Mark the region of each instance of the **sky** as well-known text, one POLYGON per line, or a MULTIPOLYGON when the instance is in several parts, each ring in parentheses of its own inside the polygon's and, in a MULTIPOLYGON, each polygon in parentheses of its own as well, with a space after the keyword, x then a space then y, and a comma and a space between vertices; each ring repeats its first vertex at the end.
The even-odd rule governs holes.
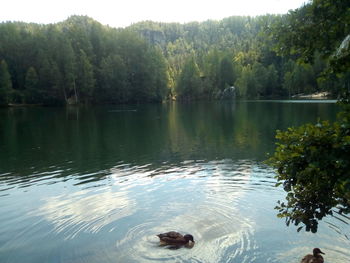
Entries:
POLYGON ((8 1, 2 1, 0 9, 0 21, 18 21, 40 23, 44 24, 60 22, 72 15, 86 15, 106 25, 117 27, 124 27, 140 21, 149 20, 160 22, 178 22, 182 23, 194 21, 204 21, 210 19, 219 20, 226 17, 237 15, 247 15, 252 16, 268 14, 281 14, 286 13, 291 9, 299 8, 307 0, 209 0, 174 0, 170 1, 166 0, 63 0, 10 0, 8 1))

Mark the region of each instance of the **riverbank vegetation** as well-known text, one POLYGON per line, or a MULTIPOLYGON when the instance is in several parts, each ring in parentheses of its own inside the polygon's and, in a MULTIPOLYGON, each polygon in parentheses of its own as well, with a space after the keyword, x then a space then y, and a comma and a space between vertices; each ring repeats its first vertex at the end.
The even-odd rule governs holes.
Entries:
MULTIPOLYGON (((325 121, 314 124, 308 124, 295 128, 289 128, 286 132, 277 132, 278 146, 274 154, 268 161, 277 171, 277 179, 287 193, 286 202, 280 202, 276 207, 279 211, 279 216, 285 218, 288 225, 292 223, 299 226, 298 231, 305 226, 306 231, 316 232, 318 227, 318 221, 329 214, 350 214, 350 130, 349 83, 345 82, 342 88, 342 110, 333 124, 325 121)), ((329 72, 340 78, 346 77, 349 73, 350 59, 350 4, 344 1, 314 0, 310 4, 291 13, 286 18, 289 31, 281 24, 276 28, 279 50, 284 54, 298 54, 301 61, 315 61, 316 50, 322 50, 321 54, 325 60, 330 62, 329 72)))
MULTIPOLYGON (((242 98, 265 98, 288 97, 304 93, 329 92, 334 96, 338 96, 340 88, 350 81, 349 72, 338 73, 330 70, 331 60, 328 56, 332 46, 339 45, 340 39, 332 37, 326 51, 318 42, 317 36, 313 33, 312 51, 308 50, 306 55, 299 50, 280 46, 282 42, 291 44, 314 31, 310 27, 305 34, 288 29, 292 26, 290 17, 295 17, 300 21, 306 20, 309 15, 306 11, 309 4, 285 15, 269 15, 254 17, 231 17, 218 21, 193 22, 184 24, 174 23, 161 23, 148 21, 134 24, 124 29, 117 29, 102 25, 89 17, 73 16, 60 23, 47 25, 32 24, 17 22, 0 23, 0 104, 34 104, 57 105, 84 103, 124 103, 159 102, 168 99, 191 100, 231 98, 235 96, 242 98), (224 93, 231 87, 235 87, 233 93, 224 93), (301 54, 306 59, 300 60, 301 54)), ((342 27, 334 35, 344 33, 348 28, 342 27)))

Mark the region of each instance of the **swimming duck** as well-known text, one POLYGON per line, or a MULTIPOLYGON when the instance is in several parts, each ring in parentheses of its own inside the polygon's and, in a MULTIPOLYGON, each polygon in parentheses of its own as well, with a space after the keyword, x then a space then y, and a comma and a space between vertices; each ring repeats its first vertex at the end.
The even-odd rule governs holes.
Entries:
POLYGON ((324 263, 324 260, 321 254, 325 254, 318 248, 314 248, 313 251, 313 255, 309 254, 304 257, 301 261, 301 263, 324 263))
POLYGON ((192 248, 194 245, 194 240, 193 236, 189 234, 183 235, 179 233, 174 231, 170 231, 170 232, 158 234, 157 236, 159 237, 161 245, 162 245, 164 246, 169 245, 175 248, 180 248, 178 247, 184 246, 188 248, 192 248))

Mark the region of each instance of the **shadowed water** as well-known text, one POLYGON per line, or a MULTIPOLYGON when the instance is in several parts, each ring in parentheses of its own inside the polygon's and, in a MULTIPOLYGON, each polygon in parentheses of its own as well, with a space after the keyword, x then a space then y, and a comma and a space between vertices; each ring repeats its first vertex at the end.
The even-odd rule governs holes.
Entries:
POLYGON ((233 262, 297 262, 314 247, 320 247, 326 254, 326 262, 347 262, 349 255, 350 236, 349 218, 337 214, 322 221, 316 234, 303 232, 297 233, 294 226, 286 227, 283 219, 278 219, 274 208, 277 200, 285 198, 281 188, 275 188, 274 171, 262 164, 267 152, 273 152, 275 130, 323 119, 334 119, 338 109, 334 103, 289 101, 248 101, 250 102, 153 105, 85 108, 24 108, 0 109, 0 262, 233 262), (156 234, 172 230, 193 234, 197 244, 191 249, 170 250, 160 246, 156 234))

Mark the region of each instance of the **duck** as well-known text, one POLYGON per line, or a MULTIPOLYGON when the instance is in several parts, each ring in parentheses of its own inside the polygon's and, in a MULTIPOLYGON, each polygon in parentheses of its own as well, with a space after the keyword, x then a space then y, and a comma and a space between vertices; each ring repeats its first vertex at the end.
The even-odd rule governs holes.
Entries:
POLYGON ((324 260, 321 254, 325 254, 318 248, 314 248, 313 251, 313 255, 309 254, 305 256, 304 257, 301 261, 300 263, 324 263, 324 260))
POLYGON ((171 246, 171 248, 179 248, 182 246, 184 246, 188 248, 192 248, 193 247, 195 242, 193 237, 191 234, 187 234, 183 235, 179 233, 174 231, 170 231, 170 232, 163 233, 156 235, 159 237, 161 246, 171 246))

